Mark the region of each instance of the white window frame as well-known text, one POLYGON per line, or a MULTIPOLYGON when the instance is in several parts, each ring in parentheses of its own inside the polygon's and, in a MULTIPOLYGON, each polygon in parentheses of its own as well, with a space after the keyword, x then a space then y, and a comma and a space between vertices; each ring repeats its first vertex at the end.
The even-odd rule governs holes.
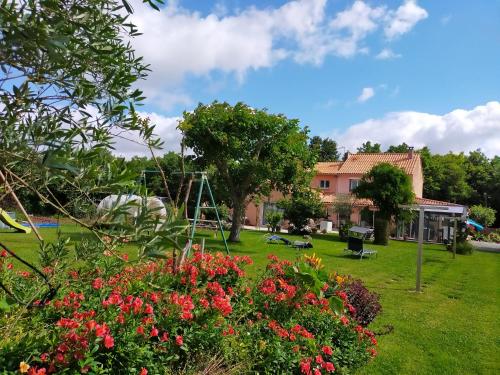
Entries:
POLYGON ((320 186, 319 184, 320 189, 329 189, 330 187, 330 180, 320 180, 320 186))

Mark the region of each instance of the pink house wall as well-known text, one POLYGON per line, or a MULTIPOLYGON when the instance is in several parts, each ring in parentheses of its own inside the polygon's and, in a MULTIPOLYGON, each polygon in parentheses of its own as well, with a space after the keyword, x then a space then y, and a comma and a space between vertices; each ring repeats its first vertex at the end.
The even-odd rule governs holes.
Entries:
POLYGON ((333 175, 319 174, 315 176, 314 176, 311 182, 311 188, 315 189, 319 189, 321 192, 330 194, 335 193, 336 193, 337 185, 337 177, 333 175), (320 181, 325 180, 330 182, 329 186, 330 187, 325 189, 320 187, 320 181))

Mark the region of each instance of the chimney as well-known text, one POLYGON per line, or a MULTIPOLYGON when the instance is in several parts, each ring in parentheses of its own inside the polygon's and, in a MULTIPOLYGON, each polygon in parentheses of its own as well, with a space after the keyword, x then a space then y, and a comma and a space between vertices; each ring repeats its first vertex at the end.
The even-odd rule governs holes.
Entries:
POLYGON ((408 147, 408 158, 411 159, 413 158, 414 152, 414 148, 415 147, 412 146, 408 147))

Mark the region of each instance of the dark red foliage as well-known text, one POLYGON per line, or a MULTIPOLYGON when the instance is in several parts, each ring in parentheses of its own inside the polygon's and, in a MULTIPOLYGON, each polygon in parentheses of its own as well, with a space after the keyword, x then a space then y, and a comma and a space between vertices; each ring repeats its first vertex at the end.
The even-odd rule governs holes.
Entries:
POLYGON ((349 281, 345 286, 345 291, 347 295, 348 301, 355 309, 353 316, 357 320, 359 324, 365 327, 369 325, 376 317, 381 310, 381 305, 379 301, 379 296, 377 293, 371 292, 365 287, 362 281, 358 279, 349 281))

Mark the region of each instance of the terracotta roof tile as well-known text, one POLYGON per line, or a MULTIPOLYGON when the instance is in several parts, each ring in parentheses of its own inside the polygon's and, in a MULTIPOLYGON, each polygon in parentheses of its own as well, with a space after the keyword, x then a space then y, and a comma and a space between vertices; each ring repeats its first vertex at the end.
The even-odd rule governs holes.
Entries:
POLYGON ((420 205, 427 205, 446 206, 457 206, 459 207, 463 205, 448 202, 436 200, 425 198, 418 198, 417 196, 416 201, 416 203, 420 205))
POLYGON ((402 168, 407 174, 412 175, 414 172, 415 166, 420 163, 420 156, 416 151, 411 159, 408 153, 366 153, 350 154, 346 161, 343 162, 337 173, 342 174, 364 174, 370 171, 375 165, 386 162, 402 168))
POLYGON ((316 168, 317 173, 322 174, 336 174, 341 166, 342 166, 343 162, 317 162, 315 170, 316 168))

